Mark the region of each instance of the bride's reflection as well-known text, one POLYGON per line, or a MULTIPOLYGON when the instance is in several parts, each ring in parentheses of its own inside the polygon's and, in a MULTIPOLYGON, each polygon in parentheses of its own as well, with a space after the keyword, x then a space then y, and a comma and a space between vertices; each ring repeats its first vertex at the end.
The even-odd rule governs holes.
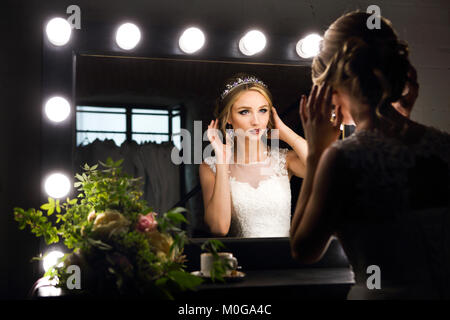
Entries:
POLYGON ((221 236, 250 237, 288 237, 291 217, 291 195, 290 180, 292 176, 304 177, 307 150, 306 141, 281 121, 272 102, 271 94, 264 82, 254 76, 245 74, 238 74, 226 82, 224 89, 217 101, 215 113, 216 120, 211 121, 208 127, 208 138, 215 152, 215 157, 206 157, 200 167, 199 172, 204 204, 204 219, 212 234, 221 236), (291 146, 292 150, 272 145, 267 141, 279 141, 270 139, 273 132, 279 135, 278 138, 291 146), (221 138, 223 135, 227 138, 224 144, 221 138))
MULTIPOLYGON (((280 138, 279 145, 284 148, 290 145, 296 150, 294 138, 299 138, 287 126, 301 132, 297 115, 298 91, 305 91, 310 85, 310 68, 300 66, 235 63, 216 61, 192 61, 165 59, 76 55, 76 123, 73 164, 76 173, 84 163, 95 164, 99 160, 105 162, 109 155, 115 161, 123 159, 123 170, 134 177, 143 177, 143 198, 158 212, 164 212, 176 206, 186 207, 188 224, 184 226, 190 237, 209 237, 213 235, 204 220, 204 203, 199 173, 199 166, 202 160, 202 152, 196 157, 196 149, 203 151, 210 143, 205 133, 213 112, 214 101, 224 93, 223 81, 232 75, 244 71, 263 80, 273 94, 274 101, 265 87, 261 85, 261 91, 257 93, 264 102, 254 101, 241 106, 248 110, 236 110, 236 101, 241 90, 240 86, 226 92, 221 100, 224 104, 234 100, 229 106, 222 104, 219 111, 229 110, 230 126, 244 130, 256 128, 261 129, 257 136, 261 139, 249 140, 248 148, 265 147, 246 159, 241 159, 244 152, 236 151, 237 158, 233 167, 234 185, 247 186, 256 189, 270 188, 270 195, 278 193, 287 199, 282 206, 274 206, 272 223, 281 226, 275 219, 282 219, 285 224, 284 231, 273 233, 268 229, 257 234, 240 231, 233 225, 226 235, 230 237, 288 235, 287 221, 291 218, 286 214, 296 201, 288 194, 297 195, 302 181, 293 175, 302 177, 302 166, 297 155, 303 153, 268 147, 273 144, 269 138, 267 143, 264 129, 279 129, 280 138), (283 192, 276 191, 271 179, 277 164, 283 168, 283 159, 287 160, 287 177, 278 179, 278 188, 282 188, 283 192), (174 144, 179 150, 180 157, 189 159, 181 165, 170 161, 174 144), (268 117, 264 123, 247 123, 241 121, 255 114, 268 117), (189 132, 191 139, 181 141, 180 130, 189 132), (258 167, 266 166, 272 170, 269 174, 261 175, 258 167), (273 100, 276 105, 283 124, 272 105, 273 100), (285 153, 282 157, 271 156, 276 149, 275 155, 285 153), (263 162, 259 164, 245 164, 245 162, 263 162), (289 182, 290 188, 281 184, 289 182), (281 210, 285 214, 275 214, 281 210)), ((256 201, 252 208, 269 208, 266 203, 256 201)), ((236 149, 245 150, 245 143, 239 143, 236 136, 236 149)), ((230 188, 229 200, 231 209, 231 199, 248 192, 240 192, 232 196, 230 188)), ((261 220, 252 219, 252 225, 258 226, 261 220)), ((226 121, 218 126, 225 131, 226 121)), ((216 175, 206 166, 212 176, 216 175)))

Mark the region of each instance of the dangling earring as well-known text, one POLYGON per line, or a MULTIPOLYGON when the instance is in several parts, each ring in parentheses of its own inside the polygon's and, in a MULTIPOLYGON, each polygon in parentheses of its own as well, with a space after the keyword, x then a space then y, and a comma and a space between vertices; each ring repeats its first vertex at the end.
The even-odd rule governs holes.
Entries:
POLYGON ((334 123, 336 118, 336 114, 335 109, 336 111, 336 106, 333 105, 333 108, 330 119, 330 122, 334 123))
POLYGON ((231 124, 227 124, 226 127, 226 131, 229 135, 232 140, 233 140, 234 136, 234 132, 233 128, 231 124))
POLYGON ((231 146, 232 148, 234 145, 234 138, 235 134, 233 128, 231 124, 227 124, 226 127, 226 134, 227 132, 230 138, 231 146))

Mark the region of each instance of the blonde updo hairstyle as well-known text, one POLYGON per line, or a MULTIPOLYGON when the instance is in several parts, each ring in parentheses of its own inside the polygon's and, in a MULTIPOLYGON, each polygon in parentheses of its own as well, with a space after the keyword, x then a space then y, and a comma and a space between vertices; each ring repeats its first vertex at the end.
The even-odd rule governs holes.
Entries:
MULTIPOLYGON (((273 105, 271 93, 269 91, 266 87, 258 83, 248 83, 239 85, 234 88, 223 97, 223 99, 219 96, 217 99, 215 104, 214 117, 219 120, 219 128, 224 138, 226 133, 227 123, 231 115, 231 111, 234 104, 244 92, 252 90, 258 92, 268 101, 269 105, 269 122, 266 128, 270 129, 274 129, 274 123, 272 109, 273 105)), ((222 91, 225 90, 227 84, 231 84, 237 81, 238 77, 242 79, 248 77, 253 76, 248 74, 242 73, 238 73, 227 80, 222 91)), ((268 134, 268 138, 270 138, 270 130, 269 130, 268 134)))
POLYGON ((314 83, 319 85, 326 82, 334 88, 344 88, 354 97, 363 103, 369 105, 372 118, 376 127, 395 128, 399 125, 392 114, 393 110, 391 103, 400 100, 405 86, 411 65, 408 57, 409 53, 408 46, 405 42, 399 40, 389 20, 380 16, 380 29, 368 29, 367 24, 370 14, 358 11, 354 11, 343 15, 330 25, 324 36, 319 54, 313 59, 312 68, 312 79, 314 83))

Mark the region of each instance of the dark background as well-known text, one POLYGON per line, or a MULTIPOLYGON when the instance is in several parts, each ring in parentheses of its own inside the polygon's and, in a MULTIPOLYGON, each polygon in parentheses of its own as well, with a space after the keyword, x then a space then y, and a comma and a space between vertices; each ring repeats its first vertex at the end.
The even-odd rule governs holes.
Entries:
MULTIPOLYGON (((369 4, 378 4, 382 10, 382 15, 392 20, 401 38, 407 40, 411 47, 411 60, 417 69, 421 89, 412 119, 449 131, 450 93, 448 89, 450 66, 449 2, 444 0, 438 1, 401 0, 389 1, 299 1, 206 1, 145 1, 43 1, 32 0, 28 1, 3 1, 0 5, 0 38, 3 42, 0 51, 0 126, 1 130, 0 151, 0 297, 4 299, 23 299, 35 280, 41 275, 37 264, 30 263, 31 258, 39 254, 39 241, 27 231, 19 231, 11 210, 15 205, 24 208, 37 207, 42 203, 41 182, 43 151, 41 137, 42 130, 41 113, 44 96, 42 90, 42 55, 43 51, 42 34, 44 21, 53 15, 64 16, 67 5, 78 4, 82 12, 82 29, 84 20, 112 23, 119 23, 125 16, 138 21, 150 21, 152 25, 164 28, 168 26, 182 29, 193 22, 204 29, 219 31, 231 29, 245 31, 252 27, 258 27, 275 37, 291 35, 300 38, 312 30, 325 30, 327 26, 344 12, 359 8, 365 10, 369 4)), ((285 53, 284 60, 290 53, 285 53)))

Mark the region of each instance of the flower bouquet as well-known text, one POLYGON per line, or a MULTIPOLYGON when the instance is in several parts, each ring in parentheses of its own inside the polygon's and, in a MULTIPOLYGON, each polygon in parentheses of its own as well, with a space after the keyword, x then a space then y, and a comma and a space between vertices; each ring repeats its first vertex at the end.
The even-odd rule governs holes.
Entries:
POLYGON ((185 270, 186 258, 183 251, 187 238, 186 232, 180 228, 180 223, 187 223, 183 213, 186 209, 178 207, 159 215, 142 199, 141 178, 133 178, 122 172, 121 164, 123 160, 115 162, 109 157, 106 163, 98 162, 105 168, 98 170, 98 164, 91 167, 85 164, 83 173, 74 175, 78 181, 73 184, 80 192, 76 198, 61 203, 59 199, 48 198, 49 201, 41 206, 41 210, 14 208, 15 219, 19 224, 19 228, 24 229, 27 225, 36 236, 43 236, 47 244, 57 243, 62 239, 69 252, 60 259, 57 265, 49 269, 44 276, 48 277, 56 282, 56 286, 69 293, 79 293, 106 296, 149 296, 173 300, 175 293, 186 290, 193 290, 202 282, 201 278, 192 275, 185 270), (81 273, 77 277, 73 274, 77 269, 81 273), (68 290, 75 288, 80 290, 68 290))

